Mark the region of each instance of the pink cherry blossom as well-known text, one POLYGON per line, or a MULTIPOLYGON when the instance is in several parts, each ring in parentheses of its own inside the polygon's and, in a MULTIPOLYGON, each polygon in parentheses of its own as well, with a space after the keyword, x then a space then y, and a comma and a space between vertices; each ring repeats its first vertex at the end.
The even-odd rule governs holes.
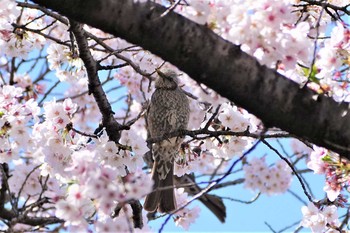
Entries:
POLYGON ((313 149, 314 149, 311 153, 310 155, 309 162, 307 162, 307 166, 314 171, 315 174, 324 174, 326 170, 326 163, 321 159, 328 154, 326 149, 314 146, 313 149))
MULTIPOLYGON (((188 230, 191 224, 193 224, 198 217, 200 212, 200 208, 197 206, 191 208, 187 207, 183 208, 175 214, 177 215, 174 220, 176 225, 181 227, 186 230, 188 230)), ((176 190, 176 199, 178 203, 180 206, 185 205, 188 201, 188 197, 187 193, 185 193, 183 188, 181 188, 176 190)))
POLYGON ((260 159, 261 158, 253 158, 249 163, 249 164, 244 166, 243 169, 245 173, 245 177, 244 186, 245 188, 253 190, 257 190, 263 193, 270 195, 278 194, 286 192, 290 185, 292 180, 292 172, 288 165, 282 160, 277 161, 275 165, 271 167, 267 166, 266 162, 265 162, 264 158, 260 159))
POLYGON ((330 229, 332 229, 328 226, 336 226, 339 224, 338 219, 337 212, 337 208, 334 206, 328 206, 321 210, 312 203, 309 203, 308 206, 303 206, 301 210, 303 215, 303 219, 300 224, 304 227, 309 228, 310 228, 312 232, 325 232, 330 229))

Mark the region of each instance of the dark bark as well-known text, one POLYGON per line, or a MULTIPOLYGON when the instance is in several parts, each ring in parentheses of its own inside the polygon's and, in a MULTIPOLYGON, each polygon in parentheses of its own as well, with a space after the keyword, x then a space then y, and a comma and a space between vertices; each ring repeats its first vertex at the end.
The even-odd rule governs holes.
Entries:
POLYGON ((89 84, 89 94, 93 95, 95 99, 100 111, 102 115, 102 123, 105 128, 110 140, 118 143, 120 136, 120 131, 122 127, 114 118, 112 108, 107 98, 97 73, 97 62, 93 58, 88 48, 88 42, 85 35, 81 25, 73 21, 70 21, 71 30, 75 37, 79 50, 79 55, 83 62, 86 67, 89 84))
POLYGON ((195 80, 206 85, 258 117, 269 127, 278 127, 308 141, 335 151, 350 159, 350 128, 349 130, 350 120, 347 103, 337 103, 331 98, 321 95, 314 99, 316 93, 306 88, 300 88, 299 85, 287 79, 273 70, 259 64, 256 59, 241 51, 239 47, 223 39, 204 26, 195 23, 178 14, 171 12, 163 17, 159 17, 166 9, 159 5, 151 2, 143 3, 135 3, 131 0, 32 0, 40 5, 50 8, 77 21, 88 24, 142 47, 170 62, 186 73, 195 80))

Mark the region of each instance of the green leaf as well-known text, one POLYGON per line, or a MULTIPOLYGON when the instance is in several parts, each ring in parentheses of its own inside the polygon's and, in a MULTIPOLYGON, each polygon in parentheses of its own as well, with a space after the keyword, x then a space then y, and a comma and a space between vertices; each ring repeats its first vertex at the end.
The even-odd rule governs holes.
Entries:
POLYGON ((327 155, 323 157, 322 160, 322 161, 327 162, 332 162, 331 156, 329 155, 327 155))
POLYGON ((306 67, 302 67, 302 69, 304 76, 308 77, 309 81, 311 81, 315 83, 319 84, 319 80, 316 76, 316 75, 318 72, 316 65, 313 65, 311 72, 310 74, 310 68, 306 67))

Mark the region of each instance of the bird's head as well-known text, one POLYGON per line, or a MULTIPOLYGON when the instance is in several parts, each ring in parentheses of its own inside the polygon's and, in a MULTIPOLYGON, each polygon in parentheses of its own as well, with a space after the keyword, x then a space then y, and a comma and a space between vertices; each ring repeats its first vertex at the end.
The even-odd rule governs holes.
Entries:
POLYGON ((156 80, 155 83, 155 87, 158 89, 176 89, 178 86, 178 76, 176 72, 172 70, 166 70, 162 71, 158 69, 157 72, 159 76, 156 80))

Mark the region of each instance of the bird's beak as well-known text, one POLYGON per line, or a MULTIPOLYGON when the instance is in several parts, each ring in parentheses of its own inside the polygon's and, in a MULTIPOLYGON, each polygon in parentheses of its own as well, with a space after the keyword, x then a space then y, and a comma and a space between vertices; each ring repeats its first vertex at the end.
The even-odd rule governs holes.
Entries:
POLYGON ((156 71, 159 76, 163 78, 170 79, 172 78, 169 77, 165 74, 159 69, 156 69, 156 71))
POLYGON ((163 77, 166 75, 159 69, 156 69, 157 74, 163 77))

